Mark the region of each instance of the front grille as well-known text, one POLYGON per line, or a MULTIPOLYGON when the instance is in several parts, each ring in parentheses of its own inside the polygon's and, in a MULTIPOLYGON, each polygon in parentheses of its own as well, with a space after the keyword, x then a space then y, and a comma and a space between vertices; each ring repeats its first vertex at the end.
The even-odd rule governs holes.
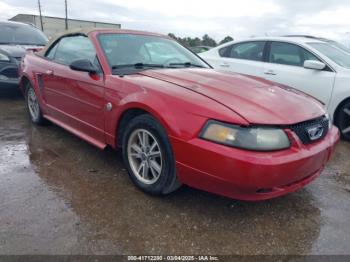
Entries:
POLYGON ((290 129, 296 133, 296 134, 302 142, 304 144, 310 144, 318 141, 324 138, 327 134, 329 130, 329 119, 324 116, 313 120, 307 121, 293 125, 289 126, 290 129), (313 127, 318 126, 316 125, 321 125, 323 128, 323 132, 322 136, 315 140, 311 140, 308 133, 308 130, 313 127))
POLYGON ((18 68, 16 67, 7 67, 2 70, 0 70, 0 75, 3 75, 10 79, 17 78, 19 77, 18 72, 18 68))

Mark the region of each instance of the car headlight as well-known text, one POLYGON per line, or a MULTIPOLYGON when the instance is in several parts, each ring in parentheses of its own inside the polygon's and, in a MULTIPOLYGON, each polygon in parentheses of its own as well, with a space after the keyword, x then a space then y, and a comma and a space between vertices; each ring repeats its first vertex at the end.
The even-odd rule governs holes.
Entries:
POLYGON ((9 62, 10 60, 10 59, 7 55, 0 53, 0 62, 9 62))
POLYGON ((203 129, 200 135, 201 138, 212 141, 217 143, 249 150, 260 151, 269 151, 280 150, 285 149, 290 147, 290 142, 287 135, 282 129, 266 127, 242 127, 234 125, 223 123, 218 121, 210 120, 203 129))

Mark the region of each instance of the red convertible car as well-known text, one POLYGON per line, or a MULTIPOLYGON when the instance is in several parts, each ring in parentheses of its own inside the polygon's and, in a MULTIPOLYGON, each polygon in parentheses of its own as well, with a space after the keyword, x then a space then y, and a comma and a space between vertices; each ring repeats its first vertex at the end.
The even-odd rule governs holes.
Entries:
POLYGON ((151 194, 168 194, 183 184, 233 198, 245 200, 263 200, 283 195, 303 187, 319 175, 328 161, 339 138, 339 132, 330 122, 321 104, 308 96, 290 88, 256 78, 237 74, 216 71, 200 58, 168 37, 151 33, 123 30, 93 30, 68 33, 56 39, 40 52, 28 52, 20 65, 21 89, 25 95, 30 117, 36 125, 48 120, 60 126, 101 149, 107 146, 122 149, 124 161, 131 179, 137 187, 151 194))

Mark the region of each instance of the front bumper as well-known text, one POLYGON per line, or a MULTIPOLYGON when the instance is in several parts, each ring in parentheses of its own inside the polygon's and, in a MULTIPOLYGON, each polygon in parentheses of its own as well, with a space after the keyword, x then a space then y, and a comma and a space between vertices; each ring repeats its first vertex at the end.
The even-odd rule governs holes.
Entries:
POLYGON ((0 90, 5 89, 11 89, 18 88, 19 86, 18 63, 0 63, 0 90))
POLYGON ((16 79, 12 79, 4 80, 0 79, 0 90, 5 89, 17 89, 19 86, 19 80, 18 78, 16 79))
POLYGON ((189 141, 183 141, 172 137, 171 139, 176 159, 176 164, 178 176, 181 182, 190 186, 221 195, 236 199, 247 200, 262 200, 277 197, 298 190, 316 178, 322 171, 333 153, 335 145, 339 140, 339 132, 336 127, 332 127, 325 138, 318 142, 308 145, 302 144, 296 135, 292 132, 288 135, 292 136, 292 147, 287 150, 272 152, 257 152, 238 149, 217 144, 197 138, 189 141))

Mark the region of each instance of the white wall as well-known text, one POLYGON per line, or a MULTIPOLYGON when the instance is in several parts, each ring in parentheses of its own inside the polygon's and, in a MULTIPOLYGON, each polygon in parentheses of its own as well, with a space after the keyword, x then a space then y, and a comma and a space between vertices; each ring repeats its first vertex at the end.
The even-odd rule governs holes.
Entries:
MULTIPOLYGON (((65 31, 65 20, 63 19, 43 16, 43 21, 44 33, 50 38, 62 33, 65 31)), ((68 20, 68 29, 71 30, 83 28, 113 28, 117 29, 121 28, 120 24, 103 23, 97 22, 84 21, 74 20, 68 20)), ((13 18, 12 21, 31 23, 35 24, 35 26, 41 29, 40 17, 32 15, 20 14, 13 18)))

